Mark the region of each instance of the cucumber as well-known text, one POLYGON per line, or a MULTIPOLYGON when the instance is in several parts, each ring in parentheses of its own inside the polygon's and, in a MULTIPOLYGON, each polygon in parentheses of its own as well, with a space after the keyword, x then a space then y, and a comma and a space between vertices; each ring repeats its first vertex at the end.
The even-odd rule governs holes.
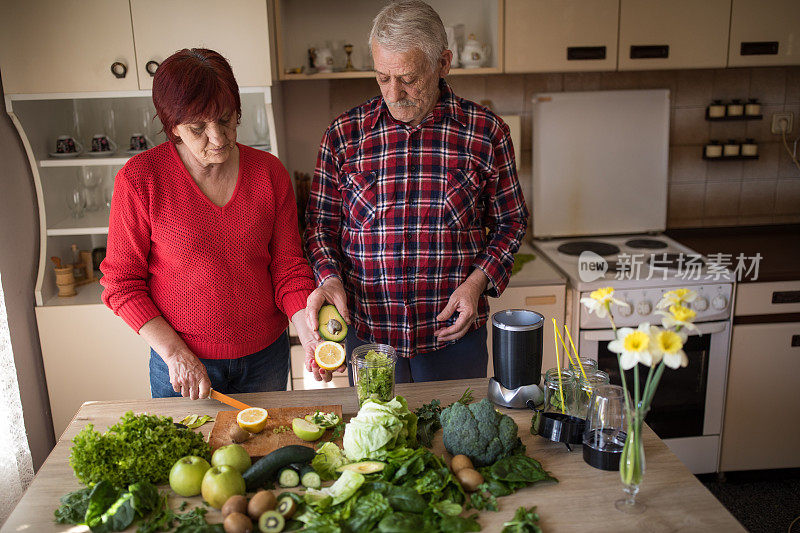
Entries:
POLYGON ((300 481, 303 486, 307 488, 320 489, 321 487, 321 478, 319 474, 309 465, 303 465, 299 473, 300 475, 300 481))
POLYGON ((298 472, 290 466, 284 468, 279 472, 278 479, 278 483, 281 487, 288 488, 297 487, 300 483, 300 476, 298 472))
POLYGON ((377 461, 360 461, 362 462, 351 463, 338 467, 336 472, 342 472, 349 470, 365 475, 382 471, 386 467, 385 463, 377 461))
POLYGON ((274 451, 257 461, 249 468, 244 472, 243 476, 246 486, 247 492, 253 492, 258 489, 263 487, 274 479, 275 475, 283 468, 294 462, 307 463, 313 459, 316 453, 311 447, 299 445, 288 445, 274 451))

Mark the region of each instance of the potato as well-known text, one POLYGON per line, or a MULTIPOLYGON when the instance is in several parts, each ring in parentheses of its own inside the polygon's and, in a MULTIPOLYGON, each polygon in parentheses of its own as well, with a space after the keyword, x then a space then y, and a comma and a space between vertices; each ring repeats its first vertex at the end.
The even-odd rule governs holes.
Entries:
POLYGON ((476 490, 480 484, 484 483, 484 477, 478 471, 471 468, 465 468, 455 473, 456 477, 461 484, 464 490, 468 492, 472 492, 476 490))
POLYGON ((275 509, 277 502, 275 495, 270 491, 264 490, 260 490, 251 498, 247 508, 248 515, 255 520, 258 520, 259 518, 264 512, 275 509))
POLYGON ((466 468, 475 470, 473 464, 469 458, 465 455, 460 454, 455 456, 454 456, 451 462, 451 470, 455 473, 466 468))
POLYGON ((223 517, 226 517, 232 513, 236 513, 247 514, 247 510, 248 502, 246 497, 242 495, 233 495, 226 500, 221 510, 223 517))
POLYGON ((224 519, 223 526, 225 533, 251 533, 253 530, 253 524, 250 518, 238 512, 235 512, 230 514, 224 519))

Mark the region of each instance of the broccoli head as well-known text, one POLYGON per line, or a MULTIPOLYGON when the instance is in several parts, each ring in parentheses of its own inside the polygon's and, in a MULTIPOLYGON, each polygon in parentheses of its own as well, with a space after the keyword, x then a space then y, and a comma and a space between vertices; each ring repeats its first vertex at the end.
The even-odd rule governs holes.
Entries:
POLYGON ((499 413, 486 398, 479 402, 467 405, 457 402, 441 412, 440 419, 443 430, 443 439, 446 449, 453 455, 462 454, 468 456, 476 467, 489 465, 516 450, 521 444, 518 434, 518 426, 509 416, 499 413))

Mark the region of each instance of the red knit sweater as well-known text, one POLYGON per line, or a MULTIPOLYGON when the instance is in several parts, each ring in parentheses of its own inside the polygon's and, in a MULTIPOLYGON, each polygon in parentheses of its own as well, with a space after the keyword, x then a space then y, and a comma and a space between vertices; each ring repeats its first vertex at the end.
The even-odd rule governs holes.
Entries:
POLYGON ((111 209, 106 259, 102 263, 103 302, 137 331, 152 318, 162 315, 197 356, 214 359, 236 358, 257 352, 273 343, 288 325, 287 318, 305 307, 307 297, 315 286, 313 274, 301 251, 295 200, 288 173, 278 159, 269 154, 239 144, 240 162, 236 187, 230 200, 224 207, 217 207, 203 194, 182 163, 173 144, 166 142, 130 159, 116 176, 111 209))

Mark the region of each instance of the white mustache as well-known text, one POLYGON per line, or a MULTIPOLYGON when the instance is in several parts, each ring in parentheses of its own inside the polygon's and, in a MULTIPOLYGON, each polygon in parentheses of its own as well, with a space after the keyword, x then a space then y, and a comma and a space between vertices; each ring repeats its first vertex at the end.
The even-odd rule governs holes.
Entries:
POLYGON ((387 102, 387 106, 392 107, 415 107, 416 105, 415 103, 409 100, 399 100, 401 101, 393 102, 387 102))

